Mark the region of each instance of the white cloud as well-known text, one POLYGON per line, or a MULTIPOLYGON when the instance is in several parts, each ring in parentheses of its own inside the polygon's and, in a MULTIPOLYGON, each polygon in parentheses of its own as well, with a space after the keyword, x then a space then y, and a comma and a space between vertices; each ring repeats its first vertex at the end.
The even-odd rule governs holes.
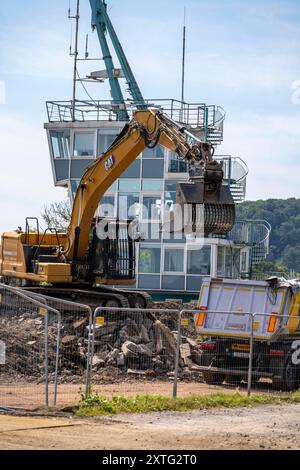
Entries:
POLYGON ((35 216, 40 217, 45 205, 56 200, 61 200, 64 196, 64 190, 60 189, 54 188, 48 151, 46 135, 42 127, 32 125, 15 116, 0 116, 1 167, 0 180, 0 232, 7 231, 14 229, 19 225, 24 226, 24 221, 26 216, 35 216))

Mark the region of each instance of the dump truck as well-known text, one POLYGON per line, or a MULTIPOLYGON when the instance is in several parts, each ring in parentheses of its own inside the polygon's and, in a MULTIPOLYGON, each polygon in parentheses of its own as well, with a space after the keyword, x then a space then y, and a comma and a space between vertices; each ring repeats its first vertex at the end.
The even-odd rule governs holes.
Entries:
POLYGON ((200 366, 205 382, 209 384, 221 384, 225 382, 238 385, 247 378, 249 366, 251 337, 253 346, 252 363, 252 378, 253 382, 263 379, 271 379, 275 389, 291 391, 298 389, 300 385, 300 280, 288 281, 284 279, 272 278, 264 281, 204 278, 199 297, 198 309, 195 313, 195 326, 201 340, 199 344, 200 350, 200 366))

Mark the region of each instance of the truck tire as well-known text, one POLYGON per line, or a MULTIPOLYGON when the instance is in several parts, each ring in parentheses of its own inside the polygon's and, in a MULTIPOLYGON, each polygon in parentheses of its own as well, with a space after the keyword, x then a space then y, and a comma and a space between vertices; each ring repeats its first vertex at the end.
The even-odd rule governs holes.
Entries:
POLYGON ((226 377, 226 381, 228 384, 235 385, 239 385, 243 379, 243 376, 235 375, 229 375, 226 377))
POLYGON ((291 355, 286 362, 283 369, 282 373, 282 377, 278 379, 273 379, 273 385, 276 390, 281 391, 287 391, 291 392, 299 389, 300 383, 300 367, 292 363, 291 355))
MULTIPOLYGON (((202 373, 204 381, 209 385, 221 385, 225 379, 224 375, 216 372, 208 371, 203 371, 202 373)), ((209 366, 212 365, 214 359, 214 355, 210 353, 204 353, 202 356, 201 365, 205 366, 209 366)))
POLYGON ((203 378, 206 384, 207 383, 209 385, 221 385, 224 381, 224 375, 216 372, 204 371, 203 372, 203 378))

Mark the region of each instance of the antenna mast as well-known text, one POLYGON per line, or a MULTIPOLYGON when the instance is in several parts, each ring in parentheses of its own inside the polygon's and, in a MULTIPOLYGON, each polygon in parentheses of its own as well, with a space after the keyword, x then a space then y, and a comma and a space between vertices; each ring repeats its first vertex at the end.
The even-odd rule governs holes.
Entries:
POLYGON ((182 66, 182 80, 181 99, 182 103, 184 102, 185 96, 185 68, 186 48, 186 7, 184 7, 184 17, 183 36, 183 47, 182 66))
POLYGON ((69 19, 75 19, 76 23, 75 42, 75 48, 73 54, 72 52, 69 54, 74 56, 74 64, 73 85, 72 106, 72 120, 75 121, 76 98, 77 84, 77 75, 78 53, 78 47, 79 31, 80 9, 80 0, 77 0, 76 16, 71 16, 71 10, 69 7, 69 19))

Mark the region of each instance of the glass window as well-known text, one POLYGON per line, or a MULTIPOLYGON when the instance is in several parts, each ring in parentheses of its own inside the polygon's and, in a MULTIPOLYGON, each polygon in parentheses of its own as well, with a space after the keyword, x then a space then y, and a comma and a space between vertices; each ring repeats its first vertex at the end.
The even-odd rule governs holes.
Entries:
POLYGON ((69 129, 64 131, 51 131, 50 134, 53 155, 55 159, 62 158, 70 158, 70 133, 69 129))
POLYGON ((143 199, 143 212, 142 214, 143 220, 160 220, 161 210, 161 197, 159 196, 144 196, 143 199))
POLYGON ((217 252, 217 276, 224 277, 225 275, 225 248, 223 247, 218 247, 217 252))
POLYGON ((77 157, 93 157, 94 155, 94 133, 75 133, 74 142, 74 156, 77 157))
POLYGON ((225 277, 230 278, 232 277, 232 252, 231 248, 226 248, 225 251, 225 277))
POLYGON ((175 181, 165 181, 165 191, 172 192, 176 192, 177 182, 175 181))
POLYGON ((165 210, 167 210, 174 213, 176 201, 176 192, 165 192, 165 197, 164 201, 165 205, 165 210))
POLYGON ((166 248, 164 254, 164 272, 166 272, 173 273, 184 272, 184 250, 182 249, 166 248))
POLYGON ((164 158, 164 149, 162 146, 158 145, 152 149, 146 148, 143 152, 143 158, 164 158))
POLYGON ((120 179, 119 182, 119 191, 125 192, 132 191, 140 191, 140 180, 138 179, 120 179))
POLYGON ((242 249, 241 255, 242 259, 241 260, 241 269, 243 273, 247 272, 247 251, 243 250, 242 249))
POLYGON ((79 184, 80 181, 78 180, 71 180, 71 188, 73 199, 75 199, 76 194, 79 184))
POLYGON ((164 188, 164 182, 161 178, 161 180, 149 179, 150 180, 144 179, 142 183, 142 187, 143 191, 156 191, 163 192, 164 188))
POLYGON ((140 214, 139 193, 125 193, 119 195, 119 218, 124 219, 132 219, 137 218, 141 215, 140 214))
POLYGON ((233 272, 233 277, 235 278, 239 278, 241 273, 240 262, 241 264, 241 252, 239 248, 234 248, 232 251, 233 272))
POLYGON ((156 274, 160 273, 160 268, 161 250, 160 246, 144 245, 140 247, 139 260, 139 272, 143 274, 156 274))
POLYGON ((105 152, 108 150, 115 140, 119 133, 117 131, 111 130, 112 131, 107 131, 107 133, 101 133, 104 131, 99 131, 98 136, 97 154, 100 156, 105 152))
POLYGON ((118 181, 119 180, 115 181, 111 187, 109 188, 107 192, 109 193, 113 193, 118 191, 118 181))
POLYGON ((188 172, 188 164, 186 163, 181 159, 179 157, 176 153, 171 153, 169 159, 168 172, 171 173, 184 173, 188 172))
POLYGON ((99 213, 100 217, 114 217, 115 215, 115 196, 104 196, 101 201, 99 213))
POLYGON ((210 275, 211 267, 211 246, 207 246, 200 249, 194 249, 188 248, 187 255, 187 273, 189 274, 206 275, 210 275))

